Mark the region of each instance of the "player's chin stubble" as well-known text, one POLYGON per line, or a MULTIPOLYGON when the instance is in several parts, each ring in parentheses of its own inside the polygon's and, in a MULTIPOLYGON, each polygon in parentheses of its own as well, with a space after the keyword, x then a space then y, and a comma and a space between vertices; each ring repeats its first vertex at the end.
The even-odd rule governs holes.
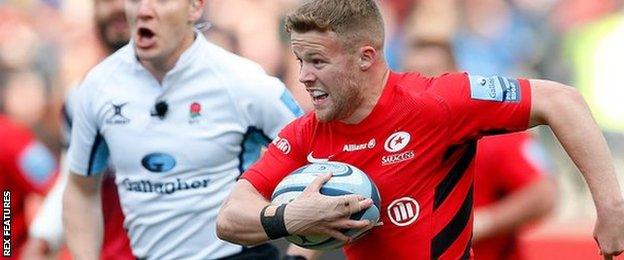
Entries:
POLYGON ((359 92, 358 83, 354 75, 347 75, 342 76, 344 84, 337 89, 340 89, 331 95, 331 105, 323 111, 316 111, 317 118, 319 121, 326 122, 334 120, 340 120, 345 119, 352 115, 357 107, 362 103, 361 93, 359 92))

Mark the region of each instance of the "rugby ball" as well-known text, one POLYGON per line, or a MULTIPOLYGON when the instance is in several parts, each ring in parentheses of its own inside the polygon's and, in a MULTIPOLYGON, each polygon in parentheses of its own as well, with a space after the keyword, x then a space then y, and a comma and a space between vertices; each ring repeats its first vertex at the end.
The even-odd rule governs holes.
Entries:
MULTIPOLYGON (((296 198, 314 179, 320 175, 330 172, 332 173, 332 178, 320 188, 320 193, 329 196, 338 196, 352 194, 359 194, 367 198, 371 198, 374 204, 367 209, 351 215, 350 218, 356 220, 367 219, 376 224, 379 219, 381 203, 379 193, 377 188, 364 172, 354 166, 340 162, 327 162, 320 162, 306 165, 297 169, 280 182, 272 195, 272 203, 277 205, 290 202, 296 198)), ((338 248, 344 246, 343 242, 336 240, 330 236, 309 236, 293 235, 285 238, 290 242, 302 247, 317 250, 329 250, 338 248)), ((349 229, 342 232, 354 240, 366 234, 366 230, 362 229, 349 229)))

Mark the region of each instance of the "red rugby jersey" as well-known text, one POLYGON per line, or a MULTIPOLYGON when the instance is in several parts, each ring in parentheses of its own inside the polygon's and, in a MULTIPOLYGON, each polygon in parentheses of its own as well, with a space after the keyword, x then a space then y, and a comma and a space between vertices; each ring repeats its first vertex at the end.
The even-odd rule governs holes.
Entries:
POLYGON ((12 259, 19 259, 20 252, 27 239, 28 233, 25 213, 26 209, 26 198, 33 193, 44 194, 54 179, 57 170, 56 160, 48 149, 41 143, 37 141, 29 129, 12 121, 6 116, 0 115, 0 185, 3 195, 3 205, 10 206, 2 209, 6 216, 3 220, 3 225, 10 225, 10 232, 6 231, 2 233, 7 242, 10 237, 12 259))
POLYGON ((115 178, 110 176, 111 173, 107 173, 103 180, 101 190, 104 234, 100 258, 104 260, 108 259, 125 260, 131 260, 136 259, 132 253, 129 239, 123 225, 124 217, 120 203, 116 185, 115 182, 115 178))
POLYGON ((391 74, 378 102, 370 114, 359 124, 347 124, 340 122, 318 122, 313 112, 294 121, 284 128, 261 159, 242 176, 268 199, 281 179, 298 167, 322 158, 349 163, 366 172, 379 188, 382 202, 380 222, 369 234, 345 247, 346 256, 351 259, 449 259, 468 258, 470 254, 470 241, 472 229, 473 185, 472 160, 475 154, 476 140, 485 134, 521 130, 527 128, 530 111, 530 89, 528 81, 496 77, 486 78, 458 73, 429 78, 416 74, 391 74))
MULTIPOLYGON (((545 152, 529 132, 519 132, 517 133, 486 137, 479 141, 475 162, 475 208, 485 207, 497 202, 512 193, 542 179, 547 177, 545 158, 545 152)), ((494 236, 479 241, 473 245, 475 259, 484 260, 509 259, 524 259, 521 242, 518 238, 518 230, 511 233, 494 236)))

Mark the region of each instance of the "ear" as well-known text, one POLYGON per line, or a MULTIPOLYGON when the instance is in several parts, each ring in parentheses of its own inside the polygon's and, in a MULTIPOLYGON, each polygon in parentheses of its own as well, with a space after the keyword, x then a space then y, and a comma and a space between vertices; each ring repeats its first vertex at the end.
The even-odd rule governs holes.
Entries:
POLYGON ((200 19, 201 18, 204 11, 205 1, 206 0, 191 0, 191 4, 189 8, 190 8, 189 22, 193 23, 200 19))
POLYGON ((369 69, 375 62, 378 58, 379 54, 375 48, 369 45, 366 45, 361 47, 358 51, 359 57, 358 65, 361 71, 365 71, 369 69))

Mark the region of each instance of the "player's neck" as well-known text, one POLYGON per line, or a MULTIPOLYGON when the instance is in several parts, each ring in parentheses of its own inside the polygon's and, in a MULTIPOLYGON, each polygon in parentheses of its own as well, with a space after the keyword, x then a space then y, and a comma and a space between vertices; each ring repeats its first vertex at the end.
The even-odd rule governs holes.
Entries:
POLYGON ((159 84, 162 84, 164 78, 169 71, 174 68, 175 65, 181 56, 193 43, 196 37, 195 32, 191 30, 190 34, 186 34, 180 45, 169 55, 161 59, 150 61, 139 60, 144 67, 155 77, 159 84))
POLYGON ((370 82, 370 85, 364 88, 364 96, 361 104, 355 109, 353 113, 346 118, 340 121, 347 124, 358 124, 371 114, 374 108, 379 101, 382 94, 384 88, 388 80, 390 71, 388 67, 384 64, 378 64, 380 65, 370 69, 375 70, 370 73, 371 77, 363 81, 366 82, 370 82))

